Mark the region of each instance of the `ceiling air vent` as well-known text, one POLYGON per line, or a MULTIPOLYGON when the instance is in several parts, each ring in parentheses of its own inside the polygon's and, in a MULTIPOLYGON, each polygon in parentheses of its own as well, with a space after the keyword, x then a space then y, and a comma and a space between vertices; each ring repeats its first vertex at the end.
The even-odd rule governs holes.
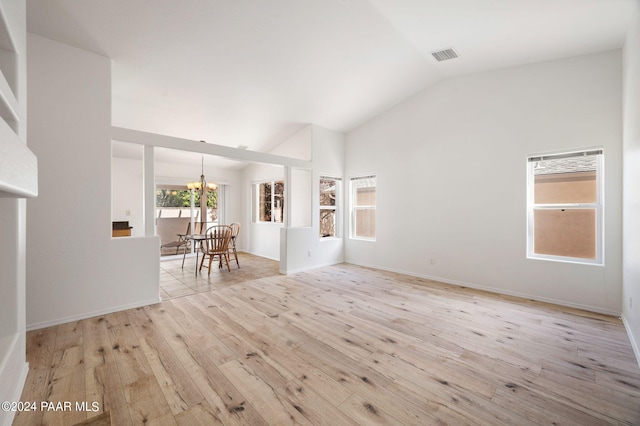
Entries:
POLYGON ((443 61, 456 58, 458 57, 458 55, 453 49, 449 48, 450 49, 444 49, 439 51, 431 52, 431 53, 436 60, 440 62, 443 61))

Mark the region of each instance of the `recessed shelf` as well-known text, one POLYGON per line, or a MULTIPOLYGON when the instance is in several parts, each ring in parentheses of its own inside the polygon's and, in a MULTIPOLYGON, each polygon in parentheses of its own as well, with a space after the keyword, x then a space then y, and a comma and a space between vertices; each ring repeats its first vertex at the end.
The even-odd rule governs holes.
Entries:
POLYGON ((0 87, 3 91, 8 87, 14 98, 17 98, 16 93, 17 55, 17 50, 7 20, 6 13, 1 2, 0 5, 0 72, 2 73, 4 82, 3 87, 0 87))
POLYGON ((36 197, 38 192, 37 171, 37 158, 33 153, 22 141, 8 124, 0 119, 0 198, 17 197, 36 197))
POLYGON ((18 108, 18 102, 15 96, 13 91, 10 87, 5 77, 4 73, 0 73, 0 115, 6 122, 15 121, 15 122, 19 121, 18 108))
POLYGON ((24 93, 18 93, 18 75, 26 77, 24 70, 18 70, 19 55, 24 55, 23 37, 15 38, 11 31, 24 31, 24 25, 19 22, 10 22, 14 18, 11 12, 15 12, 12 3, 0 2, 0 198, 13 197, 36 197, 38 192, 37 171, 37 158, 21 138, 19 122, 25 117, 21 117, 20 102, 24 102, 24 93), (14 28, 11 24, 18 25, 14 28))

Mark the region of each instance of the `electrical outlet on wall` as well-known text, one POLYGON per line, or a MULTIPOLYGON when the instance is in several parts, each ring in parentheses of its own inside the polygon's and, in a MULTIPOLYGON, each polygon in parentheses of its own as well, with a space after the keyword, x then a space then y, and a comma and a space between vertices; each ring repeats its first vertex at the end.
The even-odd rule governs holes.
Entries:
POLYGON ((632 304, 633 300, 631 296, 629 299, 629 306, 630 310, 632 308, 632 304))

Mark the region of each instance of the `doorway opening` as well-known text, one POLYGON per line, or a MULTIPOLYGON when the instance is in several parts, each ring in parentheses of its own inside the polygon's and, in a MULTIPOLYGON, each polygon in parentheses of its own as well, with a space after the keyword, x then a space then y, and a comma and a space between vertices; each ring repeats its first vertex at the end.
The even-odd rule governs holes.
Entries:
POLYGON ((204 233, 208 227, 218 223, 219 193, 217 185, 206 191, 206 203, 202 204, 201 192, 187 189, 184 185, 165 185, 156 186, 156 234, 160 237, 161 243, 160 256, 183 255, 185 251, 192 254, 194 247, 183 237, 188 234, 204 233))

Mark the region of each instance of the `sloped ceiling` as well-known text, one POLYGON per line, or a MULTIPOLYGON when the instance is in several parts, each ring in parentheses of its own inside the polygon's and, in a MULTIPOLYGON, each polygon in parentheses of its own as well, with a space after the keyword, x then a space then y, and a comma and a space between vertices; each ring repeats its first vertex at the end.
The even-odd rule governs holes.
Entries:
POLYGON ((266 151, 310 122, 338 131, 349 131, 431 84, 450 76, 608 50, 622 47, 629 22, 627 18, 635 0, 214 0, 27 0, 28 31, 112 58, 113 94, 113 125, 254 150, 266 151), (435 50, 453 47, 461 57, 438 63, 429 53, 435 50))

